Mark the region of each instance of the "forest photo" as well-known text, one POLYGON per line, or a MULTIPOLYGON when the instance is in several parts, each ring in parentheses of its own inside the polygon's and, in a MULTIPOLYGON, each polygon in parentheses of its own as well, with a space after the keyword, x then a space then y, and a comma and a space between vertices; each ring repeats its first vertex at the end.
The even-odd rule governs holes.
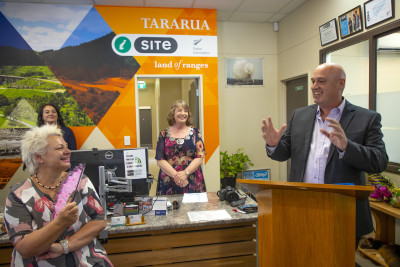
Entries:
POLYGON ((20 153, 19 149, 21 137, 25 131, 37 125, 38 111, 43 104, 50 103, 57 105, 66 125, 76 127, 97 126, 109 109, 120 95, 120 91, 125 88, 140 66, 133 57, 129 58, 120 57, 113 52, 110 45, 115 34, 93 6, 43 5, 39 5, 24 3, 7 3, 0 3, 0 33, 2 37, 0 41, 0 189, 2 189, 21 164, 20 153))

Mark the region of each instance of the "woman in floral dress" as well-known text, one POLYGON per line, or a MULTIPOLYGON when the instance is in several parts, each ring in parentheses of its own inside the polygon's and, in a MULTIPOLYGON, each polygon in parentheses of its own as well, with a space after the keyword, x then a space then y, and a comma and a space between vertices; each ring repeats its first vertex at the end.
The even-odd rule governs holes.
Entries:
POLYGON ((157 195, 165 195, 191 193, 206 192, 206 188, 202 171, 200 166, 205 155, 204 144, 202 140, 200 131, 192 126, 191 121, 191 114, 188 106, 184 100, 176 100, 173 104, 167 118, 168 123, 170 127, 160 133, 155 158, 160 169, 157 186, 157 195))

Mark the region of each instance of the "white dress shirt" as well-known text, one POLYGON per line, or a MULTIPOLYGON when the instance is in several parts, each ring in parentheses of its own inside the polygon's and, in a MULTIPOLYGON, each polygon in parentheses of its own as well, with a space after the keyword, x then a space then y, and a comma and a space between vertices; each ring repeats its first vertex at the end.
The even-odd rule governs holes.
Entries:
MULTIPOLYGON (((304 177, 303 182, 310 183, 315 183, 324 184, 324 177, 329 151, 331 145, 331 141, 328 137, 321 133, 320 129, 324 129, 330 132, 334 129, 328 126, 329 122, 327 120, 323 121, 321 115, 321 111, 318 105, 315 121, 310 147, 310 151, 308 156, 306 168, 304 177)), ((327 117, 335 120, 340 121, 345 103, 344 98, 339 107, 331 110, 327 117)), ((339 157, 342 158, 344 154, 344 152, 339 151, 339 157)))

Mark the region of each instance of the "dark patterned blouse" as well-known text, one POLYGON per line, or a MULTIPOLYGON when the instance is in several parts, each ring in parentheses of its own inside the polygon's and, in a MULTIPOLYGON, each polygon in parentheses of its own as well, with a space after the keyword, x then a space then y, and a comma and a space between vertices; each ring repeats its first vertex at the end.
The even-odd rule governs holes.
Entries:
MULTIPOLYGON (((52 221, 55 204, 49 195, 43 193, 29 178, 23 182, 12 186, 6 200, 4 216, 5 223, 10 241, 15 246, 26 235, 34 231, 43 227, 52 221)), ((90 244, 70 253, 51 259, 39 260, 35 257, 24 260, 15 248, 12 253, 12 259, 11 266, 69 266, 113 266, 100 242, 95 238, 90 244)), ((83 176, 78 186, 79 194, 76 194, 74 200, 77 204, 79 211, 79 217, 77 221, 63 232, 57 241, 67 239, 78 231, 83 225, 92 220, 104 220, 105 218, 98 196, 91 181, 85 176, 83 176)))
POLYGON ((63 137, 65 141, 68 145, 68 149, 71 150, 77 150, 76 140, 75 136, 73 132, 70 128, 66 127, 61 127, 61 129, 63 133, 63 137))
MULTIPOLYGON (((183 138, 175 138, 170 135, 169 128, 160 133, 156 151, 156 160, 165 160, 177 171, 183 171, 196 158, 204 158, 205 154, 204 144, 199 130, 195 128, 191 127, 187 136, 183 138)), ((204 177, 200 166, 196 171, 190 174, 188 178, 188 185, 182 188, 175 183, 172 177, 170 177, 160 169, 157 186, 157 195, 165 195, 189 193, 193 193, 206 192, 204 177)))

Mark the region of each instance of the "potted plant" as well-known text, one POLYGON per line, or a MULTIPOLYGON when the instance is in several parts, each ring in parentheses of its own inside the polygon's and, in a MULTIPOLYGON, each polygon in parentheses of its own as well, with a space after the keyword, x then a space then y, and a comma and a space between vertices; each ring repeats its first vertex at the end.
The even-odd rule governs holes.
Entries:
POLYGON ((239 148, 236 152, 229 155, 227 151, 220 151, 220 170, 221 188, 225 188, 227 186, 236 187, 236 182, 237 174, 248 168, 248 166, 252 166, 254 165, 248 156, 243 152, 243 148, 239 148))

